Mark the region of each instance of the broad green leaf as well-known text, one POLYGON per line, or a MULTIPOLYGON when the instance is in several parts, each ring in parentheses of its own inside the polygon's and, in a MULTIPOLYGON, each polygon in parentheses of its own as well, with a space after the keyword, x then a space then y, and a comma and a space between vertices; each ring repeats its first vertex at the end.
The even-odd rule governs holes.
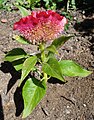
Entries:
POLYGON ((50 45, 50 46, 46 48, 49 52, 48 53, 48 58, 53 57, 54 57, 55 53, 58 54, 58 52, 55 46, 54 45, 50 45))
POLYGON ((22 72, 20 84, 22 83, 22 82, 27 76, 31 70, 33 70, 34 67, 37 61, 37 57, 36 56, 32 56, 28 58, 24 61, 22 69, 22 72))
POLYGON ((14 62, 12 61, 18 60, 24 58, 28 57, 27 56, 27 53, 21 48, 15 48, 13 49, 7 53, 5 57, 5 61, 14 62))
POLYGON ((30 114, 31 114, 32 111, 38 104, 44 96, 46 92, 46 85, 44 81, 42 81, 42 82, 34 78, 31 79, 30 77, 26 82, 23 88, 22 93, 23 98, 24 102, 23 119, 24 118, 25 118, 30 114))
POLYGON ((59 64, 62 70, 62 75, 66 76, 75 77, 76 76, 85 77, 92 73, 91 71, 88 71, 84 69, 79 65, 75 62, 71 60, 63 60, 59 62, 59 64))
POLYGON ((22 36, 14 35, 13 38, 14 39, 19 42, 23 44, 30 44, 29 41, 28 41, 24 38, 22 36))
POLYGON ((25 59, 21 59, 19 60, 13 61, 12 64, 16 71, 18 71, 22 69, 24 61, 25 61, 25 59))
POLYGON ((65 42, 69 40, 72 36, 62 36, 58 38, 53 41, 52 44, 53 45, 57 48, 61 47, 65 42))
POLYGON ((22 17, 24 17, 30 15, 30 12, 28 10, 21 6, 16 5, 16 7, 20 10, 22 17))
POLYGON ((54 77, 62 81, 64 81, 64 79, 62 74, 61 69, 58 62, 55 58, 49 58, 48 62, 43 64, 42 68, 43 72, 44 72, 52 77, 54 77))
POLYGON ((55 46, 53 45, 49 46, 45 49, 45 50, 49 51, 53 53, 58 53, 58 52, 55 46))

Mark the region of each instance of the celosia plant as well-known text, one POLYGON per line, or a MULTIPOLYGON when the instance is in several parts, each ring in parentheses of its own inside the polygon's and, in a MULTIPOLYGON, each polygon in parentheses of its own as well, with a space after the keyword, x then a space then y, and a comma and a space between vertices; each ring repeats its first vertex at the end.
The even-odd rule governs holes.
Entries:
POLYGON ((33 55, 30 55, 25 52, 22 48, 16 48, 8 52, 5 57, 5 60, 11 62, 14 67, 17 71, 21 71, 21 77, 19 85, 20 86, 25 79, 26 81, 23 87, 22 94, 24 102, 23 118, 27 117, 37 105, 46 93, 47 83, 48 79, 52 77, 62 81, 63 82, 65 82, 64 76, 72 76, 70 77, 78 76, 83 77, 87 76, 92 73, 91 72, 86 70, 81 67, 76 63, 71 60, 59 60, 59 62, 55 56, 55 54, 58 54, 58 51, 57 51, 65 42, 71 38, 71 36, 62 36, 64 29, 65 24, 66 26, 67 21, 65 17, 60 15, 54 11, 50 10, 46 11, 34 11, 29 15, 20 19, 19 21, 14 24, 14 30, 18 30, 21 34, 24 37, 17 36, 16 39, 17 40, 23 43, 30 44, 36 44, 38 47, 39 52, 33 55), (34 73, 38 72, 37 77, 32 73, 36 72, 34 73), (48 47, 45 47, 47 42, 51 44, 47 46, 48 47))

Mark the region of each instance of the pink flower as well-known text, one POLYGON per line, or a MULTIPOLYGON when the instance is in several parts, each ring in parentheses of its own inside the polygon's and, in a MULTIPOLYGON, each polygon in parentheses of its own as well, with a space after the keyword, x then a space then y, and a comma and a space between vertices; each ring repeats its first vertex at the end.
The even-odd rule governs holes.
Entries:
POLYGON ((31 42, 32 43, 38 43, 43 41, 45 42, 49 40, 52 40, 60 36, 64 30, 64 27, 67 22, 66 18, 65 17, 60 15, 54 11, 50 10, 46 11, 33 11, 31 14, 31 15, 25 17, 20 19, 20 21, 16 22, 14 25, 14 30, 17 30, 21 32, 25 38, 31 42))

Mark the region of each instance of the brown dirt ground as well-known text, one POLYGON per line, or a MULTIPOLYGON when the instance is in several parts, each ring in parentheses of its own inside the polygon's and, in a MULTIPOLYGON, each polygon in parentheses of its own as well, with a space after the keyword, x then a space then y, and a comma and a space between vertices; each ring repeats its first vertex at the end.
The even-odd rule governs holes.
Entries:
MULTIPOLYGON (((69 78, 71 77, 66 77, 67 83, 63 84, 58 81, 53 79, 48 81, 48 88, 46 96, 43 99, 30 116, 25 119, 26 120, 94 120, 94 75, 93 73, 87 77, 83 78, 77 77, 69 78)), ((17 88, 17 87, 19 80, 19 74, 12 68, 11 64, 8 63, 3 61, 3 60, 5 53, 13 48, 19 47, 24 48, 24 50, 30 53, 35 52, 36 50, 36 46, 30 45, 23 45, 19 43, 12 39, 12 37, 14 33, 12 27, 14 22, 18 20, 19 20, 20 17, 18 12, 10 12, 0 11, 0 64, 1 62, 0 71, 0 120, 22 120, 21 115, 23 107, 23 101, 21 95, 21 88, 17 88), (7 19, 7 22, 3 23, 2 24, 2 19, 7 19)), ((86 17, 81 14, 80 11, 73 13, 74 18, 72 22, 70 25, 69 30, 65 33, 68 35, 74 35, 74 37, 69 40, 59 51, 60 54, 59 59, 69 59, 73 60, 77 62, 85 68, 89 70, 94 70, 94 18, 92 17, 86 17), (76 23, 80 21, 80 24, 76 23)))

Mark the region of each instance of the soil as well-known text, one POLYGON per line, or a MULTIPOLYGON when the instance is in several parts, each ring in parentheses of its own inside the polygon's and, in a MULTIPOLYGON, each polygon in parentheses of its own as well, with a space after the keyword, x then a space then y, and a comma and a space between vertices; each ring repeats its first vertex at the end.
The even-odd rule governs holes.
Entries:
MULTIPOLYGON (((59 59, 69 59, 73 60, 77 62, 85 68, 93 71, 93 73, 87 77, 83 78, 79 77, 65 77, 68 82, 64 84, 59 81, 54 79, 48 81, 48 87, 46 96, 43 99, 29 117, 28 117, 23 120, 94 120, 94 15, 89 16, 85 16, 83 11, 82 15, 82 11, 79 10, 75 12, 72 12, 73 16, 74 16, 72 21, 70 24, 69 29, 64 33, 67 35, 74 35, 74 37, 72 38, 67 42, 65 44, 59 51, 60 54, 59 59)), ((6 52, 14 48, 19 47, 24 48, 24 50, 30 53, 36 52, 36 46, 34 45, 23 45, 12 39, 13 35, 15 33, 12 28, 13 28, 13 23, 19 20, 20 16, 18 11, 8 12, 4 11, 0 11, 0 64, 1 62, 0 69, 0 120, 22 120, 23 101, 21 93, 22 87, 18 88, 17 86, 19 81, 20 75, 13 68, 10 63, 6 62, 4 62, 4 57, 6 52)))

